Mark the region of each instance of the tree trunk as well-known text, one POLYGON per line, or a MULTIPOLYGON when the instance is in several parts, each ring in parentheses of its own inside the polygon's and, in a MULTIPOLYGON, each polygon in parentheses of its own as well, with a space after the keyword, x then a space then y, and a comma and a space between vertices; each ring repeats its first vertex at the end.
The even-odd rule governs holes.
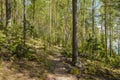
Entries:
POLYGON ((101 41, 102 47, 105 47, 105 43, 103 42, 105 42, 104 39, 105 41, 104 37, 104 33, 103 24, 104 26, 103 22, 104 16, 102 14, 101 18, 102 22, 101 20, 101 41))
POLYGON ((1 0, 0 5, 1 11, 0 22, 1 28, 0 29, 3 29, 3 0, 1 0))
POLYGON ((12 0, 6 0, 6 26, 8 26, 10 22, 11 16, 11 2, 10 1, 12 0))
POLYGON ((26 41, 26 0, 23 0, 23 9, 24 7, 23 11, 24 9, 23 13, 24 11, 23 18, 23 28, 24 26, 23 33, 23 39, 24 41, 23 42, 25 47, 26 41))
POLYGON ((69 8, 68 5, 69 7, 69 0, 67 0, 67 5, 66 3, 67 7, 66 8, 65 7, 66 11, 64 15, 64 20, 65 18, 64 23, 64 35, 63 46, 66 47, 68 40, 67 42, 67 38, 68 30, 67 32, 68 27, 67 29, 68 25, 68 14, 67 16, 69 8))
POLYGON ((17 4, 16 0, 14 0, 14 8, 13 17, 13 21, 15 24, 16 20, 16 16, 17 4))
POLYGON ((95 30, 94 23, 95 25, 94 21, 95 19, 94 18, 95 10, 94 5, 95 1, 93 0, 92 3, 92 36, 94 39, 95 35, 95 30))
POLYGON ((35 1, 37 0, 33 0, 33 8, 32 6, 33 10, 33 13, 32 18, 33 16, 33 21, 34 23, 35 11, 35 1))
POLYGON ((83 16, 83 23, 82 21, 83 25, 83 46, 84 44, 84 43, 86 36, 85 30, 86 26, 85 27, 86 23, 85 24, 86 16, 85 18, 86 14, 85 16, 86 8, 86 0, 84 0, 83 5, 84 6, 83 9, 83 14, 82 12, 83 16))
POLYGON ((51 46, 51 33, 52 35, 51 31, 52 32, 51 28, 52 24, 52 5, 51 7, 52 0, 49 0, 49 15, 50 19, 49 26, 49 49, 51 46))
POLYGON ((107 55, 108 52, 107 51, 107 2, 108 1, 104 0, 104 21, 105 33, 105 55, 107 58, 108 53, 107 55))
MULTIPOLYGON (((109 44, 110 50, 110 56, 112 56, 112 41, 113 43, 112 38, 112 32, 113 28, 112 19, 112 10, 111 12, 112 8, 110 5, 109 17, 109 20, 110 24, 109 22, 110 32, 110 46, 109 44)), ((111 6, 111 1, 110 4, 111 6)))
POLYGON ((72 37, 73 35, 72 40, 72 63, 74 66, 77 62, 78 58, 77 59, 78 55, 78 47, 77 34, 77 0, 72 0, 72 5, 73 3, 72 8, 73 6, 73 12, 72 10, 73 14, 73 34, 72 37))
POLYGON ((111 18, 111 14, 110 16, 110 56, 112 56, 112 27, 111 20, 112 22, 111 18))
POLYGON ((118 37, 118 55, 120 55, 120 41, 119 43, 120 39, 118 37))
MULTIPOLYGON (((83 18, 82 17, 81 24, 81 31, 80 29, 81 33, 81 47, 83 48, 84 46, 85 37, 84 34, 85 30, 84 32, 85 28, 85 8, 84 10, 85 6, 85 2, 87 1, 84 0, 81 4, 81 6, 83 6, 81 9, 81 14, 83 18)), ((84 49, 82 49, 82 51, 80 52, 84 53, 84 49)))
POLYGON ((32 24, 31 29, 32 29, 31 33, 31 37, 34 38, 33 29, 34 31, 35 21, 34 23, 35 19, 34 21, 35 17, 35 9, 36 5, 35 7, 36 0, 32 0, 32 11, 33 9, 32 16, 32 24))

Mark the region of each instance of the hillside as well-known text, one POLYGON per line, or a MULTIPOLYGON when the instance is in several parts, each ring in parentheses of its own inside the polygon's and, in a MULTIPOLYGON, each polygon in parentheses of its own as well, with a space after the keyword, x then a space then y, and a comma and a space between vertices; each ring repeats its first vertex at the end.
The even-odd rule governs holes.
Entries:
POLYGON ((60 53, 61 49, 60 47, 52 47, 52 48, 49 52, 49 50, 45 53, 41 46, 33 47, 32 47, 33 45, 31 43, 31 49, 35 50, 36 53, 32 54, 33 55, 29 58, 25 58, 19 59, 14 57, 16 56, 10 58, 10 60, 9 60, 4 57, 4 58, 5 59, 1 58, 0 73, 0 80, 79 80, 77 79, 82 80, 120 80, 120 67, 116 68, 114 68, 111 66, 107 65, 107 64, 97 60, 89 59, 88 57, 81 55, 79 55, 79 57, 80 67, 76 66, 76 67, 71 65, 71 58, 68 58, 64 56, 60 53))

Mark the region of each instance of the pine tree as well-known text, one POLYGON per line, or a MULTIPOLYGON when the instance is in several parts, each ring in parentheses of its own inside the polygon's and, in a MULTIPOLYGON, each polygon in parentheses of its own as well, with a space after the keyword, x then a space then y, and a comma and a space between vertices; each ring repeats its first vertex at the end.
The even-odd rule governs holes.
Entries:
POLYGON ((72 0, 72 5, 73 3, 72 7, 73 5, 73 32, 72 45, 73 50, 72 51, 72 62, 74 66, 77 62, 78 60, 77 56, 78 58, 78 44, 77 40, 78 42, 77 38, 78 34, 77 36, 77 0, 72 0))

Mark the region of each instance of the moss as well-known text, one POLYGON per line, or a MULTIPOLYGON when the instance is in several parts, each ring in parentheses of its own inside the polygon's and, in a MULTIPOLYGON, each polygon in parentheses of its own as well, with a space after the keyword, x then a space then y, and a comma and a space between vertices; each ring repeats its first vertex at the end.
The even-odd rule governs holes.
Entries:
POLYGON ((70 72, 71 74, 76 75, 80 74, 80 70, 78 69, 79 68, 73 67, 70 72))

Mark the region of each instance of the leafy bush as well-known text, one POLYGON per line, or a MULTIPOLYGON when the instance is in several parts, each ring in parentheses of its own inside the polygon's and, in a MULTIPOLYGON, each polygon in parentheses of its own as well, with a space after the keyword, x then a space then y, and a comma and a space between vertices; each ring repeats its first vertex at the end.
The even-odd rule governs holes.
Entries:
POLYGON ((118 56, 114 57, 116 58, 113 57, 109 58, 110 65, 114 67, 118 67, 116 68, 120 67, 120 57, 118 56))
POLYGON ((69 51, 65 50, 64 50, 61 52, 62 56, 67 57, 68 57, 68 58, 72 56, 72 55, 69 51))
POLYGON ((21 35, 22 31, 22 27, 16 24, 12 24, 11 26, 7 26, 7 31, 6 36, 7 34, 6 40, 9 51, 14 52, 16 51, 16 47, 20 44, 22 44, 22 33, 21 35))
POLYGON ((4 31, 0 31, 0 44, 3 44, 5 40, 5 36, 6 37, 4 33, 2 32, 4 31))
POLYGON ((80 74, 80 70, 77 68, 73 67, 73 69, 72 67, 70 73, 74 75, 76 75, 80 74))
POLYGON ((103 46, 99 40, 97 40, 97 38, 88 37, 90 38, 86 39, 86 41, 85 41, 83 49, 85 50, 85 52, 89 54, 90 53, 95 54, 93 55, 98 55, 98 53, 100 57, 101 55, 103 57, 105 55, 105 51, 103 46))
POLYGON ((6 31, 7 32, 4 32, 0 31, 0 48, 2 48, 6 49, 6 50, 11 56, 15 55, 17 58, 24 58, 22 57, 27 58, 31 58, 35 52, 36 51, 32 49, 26 45, 25 47, 23 44, 23 27, 15 23, 13 24, 12 24, 9 26, 7 26, 6 31))

